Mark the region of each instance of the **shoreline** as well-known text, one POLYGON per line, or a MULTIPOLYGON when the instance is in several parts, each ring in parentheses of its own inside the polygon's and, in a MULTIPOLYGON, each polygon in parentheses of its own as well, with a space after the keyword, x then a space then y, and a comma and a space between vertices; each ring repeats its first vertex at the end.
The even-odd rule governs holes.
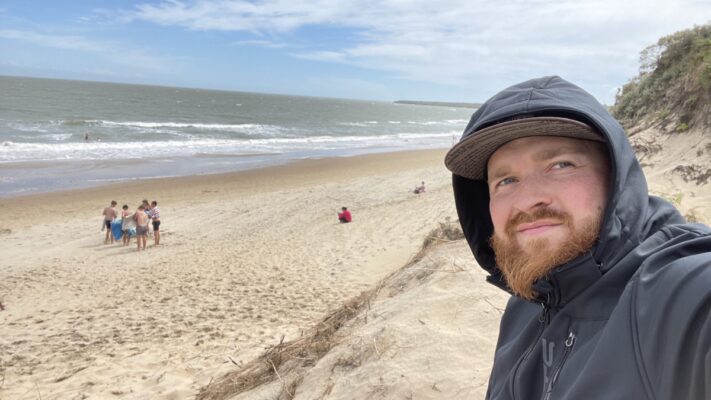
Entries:
POLYGON ((321 154, 317 153, 298 157, 298 153, 287 157, 283 154, 198 155, 192 158, 167 160, 157 159, 90 161, 74 161, 68 160, 52 162, 40 162, 36 161, 5 164, 0 164, 0 194, 0 200, 103 187, 113 185, 128 185, 138 182, 153 181, 159 179, 177 179, 195 176, 223 175, 290 165, 310 160, 340 159, 380 154, 407 153, 425 151, 445 151, 449 148, 418 148, 414 149, 378 149, 365 152, 361 148, 350 152, 328 152, 321 154), (200 164, 204 162, 218 162, 225 159, 225 165, 200 164), (145 174, 148 169, 151 173, 145 174))

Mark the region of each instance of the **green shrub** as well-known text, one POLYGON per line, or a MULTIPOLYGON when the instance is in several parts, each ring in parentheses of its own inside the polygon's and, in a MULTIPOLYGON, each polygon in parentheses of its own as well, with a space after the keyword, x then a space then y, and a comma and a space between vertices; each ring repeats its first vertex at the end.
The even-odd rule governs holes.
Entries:
POLYGON ((618 91, 614 105, 611 109, 614 116, 625 125, 633 125, 648 116, 662 122, 671 115, 678 116, 676 131, 686 131, 698 121, 704 121, 711 125, 711 116, 704 114, 702 105, 711 103, 711 27, 710 23, 663 37, 655 44, 644 49, 640 54, 640 73, 626 84, 618 91))

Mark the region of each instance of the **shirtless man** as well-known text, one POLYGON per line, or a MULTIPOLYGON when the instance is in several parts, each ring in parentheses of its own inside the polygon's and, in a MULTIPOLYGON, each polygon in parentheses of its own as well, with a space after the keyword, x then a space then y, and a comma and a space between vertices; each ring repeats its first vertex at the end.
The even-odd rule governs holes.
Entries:
POLYGON ((112 244, 114 243, 114 237, 111 228, 111 222, 117 218, 117 212, 115 208, 118 202, 112 200, 109 207, 104 208, 102 215, 104 216, 104 222, 106 230, 105 244, 109 244, 109 239, 112 244))
POLYGON ((148 216, 145 212, 145 207, 142 205, 138 207, 138 211, 134 215, 134 219, 136 222, 137 250, 146 249, 146 245, 148 229, 148 216))

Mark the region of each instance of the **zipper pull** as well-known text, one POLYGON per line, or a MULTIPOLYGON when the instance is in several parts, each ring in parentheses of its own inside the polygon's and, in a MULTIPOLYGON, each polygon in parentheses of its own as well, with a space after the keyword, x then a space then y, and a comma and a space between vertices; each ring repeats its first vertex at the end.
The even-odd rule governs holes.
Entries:
POLYGON ((576 336, 571 330, 568 336, 564 343, 565 348, 562 357, 555 370, 552 377, 549 382, 547 389, 543 398, 543 400, 550 400, 551 398, 553 387, 557 380, 559 376, 565 362, 576 340, 576 336))
POLYGON ((565 344, 566 349, 570 349, 574 344, 576 339, 576 335, 571 331, 570 333, 569 331, 569 335, 564 344, 565 344))

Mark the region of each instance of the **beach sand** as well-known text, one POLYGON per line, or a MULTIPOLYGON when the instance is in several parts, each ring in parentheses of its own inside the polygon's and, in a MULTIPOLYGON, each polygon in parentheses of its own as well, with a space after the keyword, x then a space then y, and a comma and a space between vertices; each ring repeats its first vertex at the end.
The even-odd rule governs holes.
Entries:
POLYGON ((444 149, 301 161, 283 166, 237 173, 153 180, 0 200, 0 300, 6 309, 0 313, 0 397, 11 399, 61 399, 88 398, 179 399, 193 397, 199 388, 279 342, 295 338, 323 316, 401 266, 418 251, 426 234, 446 219, 457 220, 451 192, 451 176, 443 165, 444 149), (162 245, 153 248, 150 236, 148 251, 137 253, 134 240, 129 247, 103 244, 101 210, 113 199, 134 209, 143 198, 160 202, 162 245), (336 212, 345 205, 353 212, 353 224, 337 224, 336 212), (427 193, 416 196, 410 191, 421 181, 427 182, 427 193))

